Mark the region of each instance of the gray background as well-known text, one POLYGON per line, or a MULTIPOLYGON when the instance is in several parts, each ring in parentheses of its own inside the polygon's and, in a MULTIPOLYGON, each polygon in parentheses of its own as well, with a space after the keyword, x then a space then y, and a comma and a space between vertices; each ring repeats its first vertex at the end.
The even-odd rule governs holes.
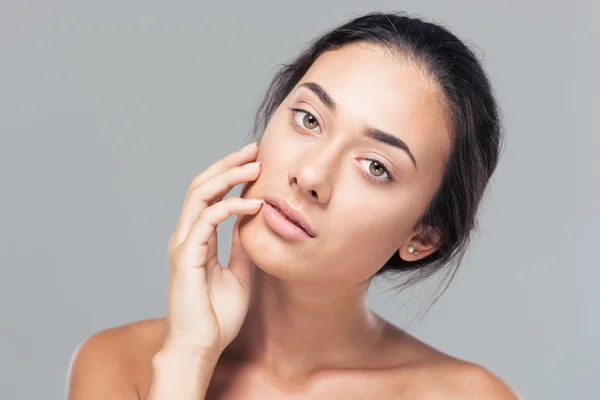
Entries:
MULTIPOLYGON (((597 127, 599 101, 598 2, 547 2, 416 1, 250 2, 208 4, 197 1, 39 1, 3 0, 0 6, 0 264, 3 272, 0 281, 0 399, 62 399, 69 360, 78 343, 97 330, 137 320, 164 315, 166 299, 166 247, 191 178, 217 159, 242 145, 251 130, 253 114, 276 65, 294 56, 310 39, 347 18, 371 10, 402 10, 445 24, 463 39, 476 45, 497 92, 507 128, 507 145, 482 211, 481 227, 453 284, 423 320, 413 318, 432 298, 429 292, 383 293, 385 282, 374 286, 368 297, 372 308, 441 350, 486 366, 518 390, 527 399, 591 399, 599 394, 600 326, 598 316, 600 271, 597 257, 600 193, 600 133, 597 127)), ((225 259, 232 219, 218 227, 225 259)))

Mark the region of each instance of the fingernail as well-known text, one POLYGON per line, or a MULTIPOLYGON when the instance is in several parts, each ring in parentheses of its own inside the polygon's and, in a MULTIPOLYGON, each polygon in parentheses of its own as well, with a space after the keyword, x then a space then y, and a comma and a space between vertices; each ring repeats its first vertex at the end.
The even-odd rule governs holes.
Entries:
POLYGON ((244 168, 253 168, 257 167, 262 163, 258 161, 259 162, 256 162, 248 163, 242 166, 244 168))
POLYGON ((264 201, 260 199, 243 199, 247 202, 253 204, 260 204, 264 201))
POLYGON ((241 149, 243 152, 243 150, 247 150, 253 148, 257 146, 257 142, 253 142, 253 143, 248 144, 241 149))

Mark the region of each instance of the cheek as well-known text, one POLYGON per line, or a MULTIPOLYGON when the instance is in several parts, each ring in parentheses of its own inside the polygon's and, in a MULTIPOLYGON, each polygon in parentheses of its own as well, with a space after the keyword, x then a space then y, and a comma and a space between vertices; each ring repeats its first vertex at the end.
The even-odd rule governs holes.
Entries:
POLYGON ((256 180, 245 183, 242 193, 244 198, 258 198, 268 193, 275 192, 282 187, 287 182, 286 177, 288 165, 291 159, 288 149, 294 148, 286 139, 284 134, 279 135, 272 133, 277 130, 271 124, 268 129, 265 133, 260 141, 259 148, 256 160, 261 162, 261 171, 259 176, 256 180))
POLYGON ((367 277, 371 275, 385 263, 395 252, 405 238, 403 233, 408 221, 402 221, 402 215, 398 213, 398 209, 392 210, 392 205, 383 206, 371 196, 357 198, 355 194, 352 202, 342 200, 335 208, 332 204, 331 211, 335 210, 334 215, 330 222, 329 237, 330 244, 329 248, 335 249, 336 262, 348 269, 354 270, 356 275, 367 277))
POLYGON ((397 237, 403 233, 410 219, 411 212, 409 210, 412 206, 409 196, 404 196, 403 189, 381 189, 368 182, 354 166, 348 166, 338 179, 344 184, 338 184, 335 189, 337 193, 329 208, 336 218, 335 231, 340 232, 345 232, 361 241, 382 243, 383 246, 389 246, 389 242, 397 242, 397 237))
POLYGON ((274 118, 268 126, 260 142, 257 159, 267 164, 282 165, 285 160, 289 160, 290 158, 298 148, 298 143, 294 142, 295 135, 291 127, 280 117, 276 119, 274 118))
POLYGON ((365 248, 380 249, 389 248, 391 243, 396 243, 400 230, 395 222, 399 222, 397 216, 393 217, 391 213, 387 213, 380 210, 367 210, 364 206, 357 209, 347 209, 344 213, 336 214, 339 215, 335 230, 340 233, 338 237, 346 238, 352 245, 365 248), (349 214, 353 218, 347 218, 349 214))

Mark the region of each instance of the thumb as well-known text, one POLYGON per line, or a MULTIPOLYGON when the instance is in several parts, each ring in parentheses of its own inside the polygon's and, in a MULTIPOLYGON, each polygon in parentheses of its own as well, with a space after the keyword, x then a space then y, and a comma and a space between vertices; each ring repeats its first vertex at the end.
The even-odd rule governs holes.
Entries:
POLYGON ((251 287, 252 281, 252 261, 243 248, 240 240, 239 231, 240 218, 245 216, 239 214, 234 225, 232 234, 228 268, 233 274, 249 288, 251 287))

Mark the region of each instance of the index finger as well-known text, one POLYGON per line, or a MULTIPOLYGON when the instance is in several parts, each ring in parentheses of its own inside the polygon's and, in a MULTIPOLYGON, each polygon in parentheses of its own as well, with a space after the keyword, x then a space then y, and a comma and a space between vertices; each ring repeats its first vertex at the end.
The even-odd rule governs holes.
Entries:
POLYGON ((212 177, 221 173, 233 167, 242 165, 256 158, 256 151, 258 147, 258 142, 253 142, 236 151, 230 153, 214 163, 193 178, 186 194, 184 204, 187 200, 193 188, 203 183, 212 177))

